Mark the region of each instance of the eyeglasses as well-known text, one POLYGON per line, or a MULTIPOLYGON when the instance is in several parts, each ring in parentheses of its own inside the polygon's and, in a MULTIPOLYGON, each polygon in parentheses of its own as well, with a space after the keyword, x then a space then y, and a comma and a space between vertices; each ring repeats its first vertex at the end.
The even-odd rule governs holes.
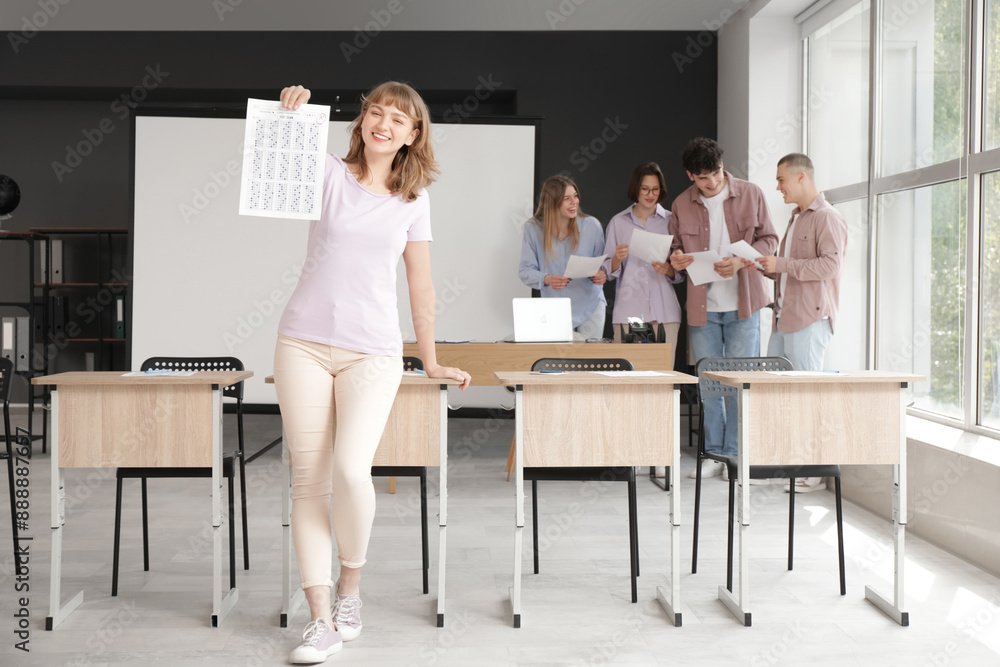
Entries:
POLYGON ((660 194, 660 187, 657 186, 652 188, 646 187, 641 187, 640 190, 641 194, 645 195, 650 194, 660 194))

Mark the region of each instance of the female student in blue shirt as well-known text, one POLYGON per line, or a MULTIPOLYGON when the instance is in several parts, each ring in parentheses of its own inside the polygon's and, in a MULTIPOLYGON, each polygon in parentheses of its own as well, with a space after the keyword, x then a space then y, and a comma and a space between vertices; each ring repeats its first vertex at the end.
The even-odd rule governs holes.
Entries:
POLYGON ((579 190, 573 180, 563 175, 553 175, 543 184, 536 213, 524 224, 519 276, 524 284, 541 291, 542 297, 567 297, 571 299, 573 328, 586 338, 603 338, 606 304, 602 286, 608 279, 603 268, 590 278, 571 280, 563 275, 571 254, 589 257, 604 256, 605 244, 604 235, 600 221, 581 212, 579 190))

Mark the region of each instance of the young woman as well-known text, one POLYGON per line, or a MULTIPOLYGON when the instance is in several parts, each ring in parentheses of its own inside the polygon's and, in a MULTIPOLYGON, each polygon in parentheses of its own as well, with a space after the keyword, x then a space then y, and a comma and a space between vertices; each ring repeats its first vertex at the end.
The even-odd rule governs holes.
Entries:
MULTIPOLYGON (((361 633, 359 585, 375 510, 375 494, 369 472, 401 378, 402 348, 396 303, 396 267, 401 254, 405 263, 414 328, 425 370, 429 377, 458 379, 467 388, 471 377, 460 369, 438 366, 434 346, 434 292, 428 244, 431 239, 427 187, 438 173, 431 140, 429 112, 421 97, 407 84, 387 81, 363 98, 361 111, 351 129, 350 149, 346 158, 328 155, 321 218, 311 223, 304 271, 281 319, 274 361, 274 378, 293 469, 292 533, 303 589, 312 614, 301 645, 290 653, 292 663, 321 663, 361 633), (331 611, 332 565, 331 496, 340 570, 331 611)), ((295 110, 310 99, 310 91, 298 85, 281 90, 282 106, 295 110)))
POLYGON ((628 317, 640 317, 652 326, 658 342, 667 342, 675 349, 681 317, 680 306, 672 285, 682 281, 683 277, 672 268, 666 255, 662 261, 651 263, 628 254, 633 230, 640 229, 651 233, 667 235, 671 213, 660 205, 667 195, 664 177, 660 168, 654 161, 639 165, 633 172, 628 189, 628 198, 635 203, 612 218, 606 230, 607 238, 605 251, 609 258, 605 263, 605 270, 610 279, 617 280, 613 317, 614 340, 621 342, 628 329, 628 317), (659 335, 661 325, 664 336, 662 341, 659 335))
POLYGON ((573 327, 586 338, 603 338, 606 302, 601 285, 606 282, 607 278, 604 268, 588 279, 571 280, 563 275, 571 254, 592 257, 605 255, 604 233, 598 219, 583 215, 579 208, 580 197, 578 188, 571 178, 556 174, 543 183, 536 214, 524 224, 519 276, 524 284, 541 291, 542 297, 567 297, 571 298, 573 327))

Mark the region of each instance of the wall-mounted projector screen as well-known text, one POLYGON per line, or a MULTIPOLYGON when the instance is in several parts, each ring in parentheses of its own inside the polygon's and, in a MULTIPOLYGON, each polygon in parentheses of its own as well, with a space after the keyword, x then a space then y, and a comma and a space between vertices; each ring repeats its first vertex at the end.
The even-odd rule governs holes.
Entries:
MULTIPOLYGON (((236 356, 256 375, 244 385, 247 403, 277 403, 273 388, 263 382, 271 373, 278 321, 296 283, 304 259, 309 222, 238 216, 244 118, 139 115, 135 117, 133 255, 133 278, 131 292, 131 362, 134 370, 151 356, 236 356)), ((535 175, 535 125, 531 122, 508 124, 434 124, 435 152, 442 174, 430 188, 433 238, 431 256, 437 297, 436 338, 445 341, 497 341, 512 334, 511 298, 530 294, 517 277, 522 225, 532 210, 535 175)), ((452 396, 452 403, 473 407, 498 407, 505 392, 500 388, 475 388, 452 396)), ((414 341, 403 262, 399 263, 397 288, 400 326, 404 341, 414 341)), ((332 121, 329 136, 329 152, 346 156, 349 122, 332 121)), ((351 289, 350 285, 330 285, 330 289, 351 289)))

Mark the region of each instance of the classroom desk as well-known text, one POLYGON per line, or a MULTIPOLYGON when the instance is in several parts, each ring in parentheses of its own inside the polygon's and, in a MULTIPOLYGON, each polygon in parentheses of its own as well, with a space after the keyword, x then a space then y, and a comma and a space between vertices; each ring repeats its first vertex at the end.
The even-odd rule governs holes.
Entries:
MULTIPOLYGON (((673 369, 673 347, 666 343, 627 344, 621 343, 555 343, 472 342, 468 343, 436 343, 437 362, 441 365, 459 367, 472 376, 472 386, 494 386, 502 384, 496 380, 495 373, 499 371, 529 371, 536 360, 548 357, 589 359, 604 358, 625 358, 631 362, 635 370, 673 369)), ((414 343, 404 345, 404 355, 420 357, 418 346, 414 343)))
POLYGON ((904 611, 903 585, 906 512, 906 447, 905 414, 908 383, 925 380, 924 376, 880 371, 854 371, 835 373, 797 373, 793 375, 759 372, 708 372, 703 376, 737 388, 739 417, 738 488, 736 519, 739 532, 739 587, 737 595, 720 585, 719 598, 745 626, 752 625, 748 594, 748 540, 750 520, 749 489, 749 465, 868 464, 892 464, 894 482, 892 500, 895 564, 893 597, 891 601, 867 585, 864 597, 903 627, 908 625, 908 613, 904 611))
MULTIPOLYGON (((437 627, 444 627, 447 508, 447 386, 459 386, 458 380, 431 378, 416 374, 404 373, 373 462, 373 466, 403 466, 440 467, 439 541, 438 578, 437 627)), ((285 627, 304 602, 304 594, 300 586, 292 593, 291 549, 292 545, 290 524, 291 510, 292 478, 287 439, 282 432, 282 459, 287 475, 287 485, 282 495, 282 606, 279 619, 280 626, 285 627)), ((265 383, 274 384, 273 376, 267 376, 265 383)))
MULTIPOLYGON (((496 371, 497 384, 515 387, 515 506, 514 583, 510 594, 515 628, 521 624, 521 569, 524 516, 523 467, 562 467, 669 466, 671 477, 671 494, 669 516, 671 531, 671 572, 667 589, 657 587, 657 597, 675 626, 681 626, 679 579, 680 565, 680 449, 679 444, 680 384, 697 384, 699 378, 671 371, 660 371, 661 375, 639 376, 625 372, 611 376, 593 372, 574 372, 563 374, 543 374, 524 371, 496 371)), ((631 344, 630 348, 646 346, 631 344)))
POLYGON ((33 378, 32 384, 51 386, 51 523, 52 533, 50 613, 46 620, 46 630, 54 630, 83 600, 82 590, 63 606, 60 594, 63 527, 65 523, 65 468, 168 467, 212 467, 213 585, 212 627, 218 627, 238 599, 238 589, 232 588, 223 598, 222 559, 222 388, 254 376, 250 371, 203 371, 187 377, 150 376, 124 377, 121 371, 106 372, 69 372, 33 378))

